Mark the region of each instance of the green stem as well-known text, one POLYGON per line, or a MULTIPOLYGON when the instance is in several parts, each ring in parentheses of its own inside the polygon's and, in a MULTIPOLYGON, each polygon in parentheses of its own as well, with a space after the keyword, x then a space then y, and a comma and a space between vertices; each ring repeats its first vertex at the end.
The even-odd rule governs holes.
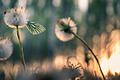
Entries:
POLYGON ((25 62, 23 49, 22 44, 20 38, 19 30, 18 26, 16 27, 17 31, 17 35, 19 43, 20 51, 21 51, 20 54, 20 58, 23 65, 24 69, 26 68, 26 63, 25 62))
POLYGON ((92 50, 85 41, 78 36, 78 35, 73 32, 71 32, 74 36, 80 40, 89 50, 92 54, 96 61, 100 70, 101 74, 103 78, 103 80, 106 80, 102 70, 100 65, 99 61, 96 56, 92 50))

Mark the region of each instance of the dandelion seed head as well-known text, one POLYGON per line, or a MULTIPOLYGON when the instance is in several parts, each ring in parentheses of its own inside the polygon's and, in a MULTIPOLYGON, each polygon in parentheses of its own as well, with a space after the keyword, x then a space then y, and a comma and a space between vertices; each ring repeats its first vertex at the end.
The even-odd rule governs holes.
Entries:
POLYGON ((74 39, 74 36, 71 32, 77 33, 77 28, 75 22, 69 17, 70 18, 65 18, 58 20, 58 21, 55 27, 55 31, 56 37, 60 40, 65 42, 71 40, 73 37, 74 39))
POLYGON ((6 38, 5 39, 1 39, 0 42, 0 60, 5 60, 9 58, 12 54, 13 50, 12 41, 11 43, 10 39, 6 38))
POLYGON ((5 12, 4 13, 4 21, 8 26, 12 28, 16 28, 17 25, 20 29, 21 28, 25 27, 26 23, 27 25, 28 17, 27 12, 24 7, 18 7, 16 8, 15 8, 8 10, 5 12))

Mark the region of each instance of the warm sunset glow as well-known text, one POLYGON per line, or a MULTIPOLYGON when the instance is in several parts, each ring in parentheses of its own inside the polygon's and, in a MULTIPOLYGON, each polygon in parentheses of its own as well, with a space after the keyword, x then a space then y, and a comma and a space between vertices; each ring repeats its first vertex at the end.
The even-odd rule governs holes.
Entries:
POLYGON ((112 50, 113 50, 113 52, 109 60, 109 63, 110 71, 112 74, 119 73, 120 73, 120 62, 119 64, 120 58, 120 43, 116 43, 116 45, 114 46, 112 50))
MULTIPOLYGON (((113 30, 110 35, 109 35, 105 33, 101 35, 95 35, 93 40, 93 50, 98 59, 99 59, 100 65, 104 74, 107 78, 107 75, 109 78, 109 73, 114 76, 114 75, 119 74, 120 74, 120 61, 119 63, 120 59, 120 30, 113 30), (99 41, 94 41, 97 39, 99 41)), ((68 55, 70 56, 62 55, 54 55, 56 56, 52 59, 54 60, 46 60, 42 62, 34 62, 30 63, 30 65, 26 67, 30 70, 30 71, 35 73, 44 72, 46 73, 51 71, 54 70, 61 70, 65 67, 70 67, 75 68, 79 66, 80 66, 85 69, 89 70, 93 75, 101 76, 100 71, 96 62, 92 56, 90 55, 91 58, 88 65, 85 61, 85 52, 84 48, 85 49, 82 45, 78 45, 78 47, 76 49, 76 53, 72 53, 75 55, 68 55), (68 57, 70 57, 69 59, 68 61, 68 57), (81 64, 78 64, 79 63, 81 64)), ((21 65, 14 65, 14 67, 12 68, 7 68, 12 65, 6 65, 8 66, 4 67, 5 72, 8 72, 13 74, 16 75, 19 70, 20 66, 21 65)), ((58 51, 55 53, 59 53, 58 51)), ((84 73, 83 71, 82 73, 84 73)))
POLYGON ((109 71, 109 63, 108 65, 109 61, 106 57, 104 57, 101 59, 101 63, 99 64, 101 64, 101 68, 102 68, 104 74, 105 74, 106 76, 109 71))
MULTIPOLYGON (((120 62, 119 64, 120 58, 120 30, 113 30, 110 34, 104 33, 100 35, 95 35, 93 38, 93 50, 95 54, 98 58, 103 72, 105 76, 108 76, 109 72, 110 73, 113 75, 117 74, 115 73, 119 74, 120 72, 120 62)), ((100 72, 97 64, 95 60, 94 59, 94 58, 91 59, 88 66, 86 64, 84 60, 85 60, 85 55, 84 57, 85 52, 84 51, 84 47, 83 47, 80 45, 79 45, 76 50, 76 53, 78 54, 73 55, 77 57, 78 62, 80 62, 84 68, 88 67, 91 72, 96 75, 96 74, 100 76, 100 72)), ((56 58, 54 60, 54 65, 57 69, 62 68, 65 63, 65 60, 63 59, 67 59, 65 57, 61 56, 56 56, 56 58)), ((77 63, 73 60, 71 60, 73 64, 75 64, 77 63)))
POLYGON ((110 41, 107 45, 108 48, 105 50, 107 51, 107 56, 110 56, 108 57, 105 56, 106 55, 105 53, 100 54, 103 55, 104 55, 104 58, 103 56, 100 60, 100 62, 101 66, 104 73, 106 76, 109 72, 113 75, 115 75, 115 73, 118 73, 119 75, 120 71, 120 62, 119 64, 120 58, 120 31, 118 30, 116 30, 112 32, 110 37, 110 41))
POLYGON ((62 69, 64 67, 65 61, 65 57, 60 55, 58 56, 56 56, 53 62, 53 67, 54 65, 55 69, 62 69))

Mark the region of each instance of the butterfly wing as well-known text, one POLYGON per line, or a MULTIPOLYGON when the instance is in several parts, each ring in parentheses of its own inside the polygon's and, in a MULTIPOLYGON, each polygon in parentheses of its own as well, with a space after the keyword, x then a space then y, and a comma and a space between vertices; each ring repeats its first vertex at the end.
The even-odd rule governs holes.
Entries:
POLYGON ((45 27, 44 27, 41 25, 37 23, 28 21, 26 28, 27 26, 27 28, 30 32, 31 33, 34 35, 36 35, 45 31, 46 30, 45 27))

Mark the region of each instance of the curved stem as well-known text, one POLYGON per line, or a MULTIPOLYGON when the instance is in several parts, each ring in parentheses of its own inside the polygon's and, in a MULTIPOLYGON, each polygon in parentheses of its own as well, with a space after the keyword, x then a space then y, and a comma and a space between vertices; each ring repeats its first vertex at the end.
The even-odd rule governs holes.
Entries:
POLYGON ((71 32, 74 36, 80 40, 89 50, 92 54, 96 61, 100 70, 101 74, 103 78, 103 80, 106 80, 102 70, 98 59, 92 50, 85 41, 78 36, 78 35, 73 32, 71 32))
POLYGON ((26 68, 26 63, 25 62, 23 49, 22 44, 20 38, 19 30, 18 26, 16 27, 17 31, 17 37, 19 42, 20 52, 21 50, 20 54, 20 58, 23 65, 24 69, 26 68))

